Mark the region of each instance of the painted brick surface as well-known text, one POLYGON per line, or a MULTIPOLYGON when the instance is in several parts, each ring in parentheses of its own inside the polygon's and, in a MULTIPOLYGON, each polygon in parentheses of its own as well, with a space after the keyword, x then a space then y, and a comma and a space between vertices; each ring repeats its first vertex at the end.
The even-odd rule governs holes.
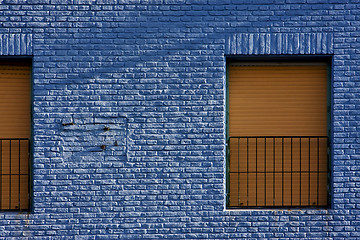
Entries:
POLYGON ((33 55, 33 188, 32 211, 28 213, 0 213, 0 238, 5 239, 240 239, 360 239, 360 198, 359 106, 359 49, 360 3, 356 0, 114 0, 0 0, 0 55, 5 57, 33 55), (333 88, 332 123, 331 207, 326 210, 225 210, 225 101, 226 55, 304 55, 333 54, 332 84, 333 88))
POLYGON ((0 56, 28 56, 32 55, 32 34, 0 34, 0 56))
POLYGON ((225 54, 232 55, 269 55, 273 54, 282 55, 290 55, 333 54, 333 33, 289 33, 278 33, 256 34, 251 34, 243 33, 241 34, 233 34, 227 37, 225 52, 225 54))

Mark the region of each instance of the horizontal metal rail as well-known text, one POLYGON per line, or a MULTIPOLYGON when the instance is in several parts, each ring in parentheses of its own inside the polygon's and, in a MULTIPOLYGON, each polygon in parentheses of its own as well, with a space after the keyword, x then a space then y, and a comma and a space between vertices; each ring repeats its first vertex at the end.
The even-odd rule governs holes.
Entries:
POLYGON ((288 207, 292 208, 303 207, 326 207, 328 203, 327 185, 328 181, 328 148, 329 144, 327 136, 231 136, 228 140, 229 166, 228 170, 228 181, 229 185, 228 194, 228 207, 233 208, 269 208, 288 207))
POLYGON ((251 139, 252 138, 263 138, 272 139, 277 138, 275 139, 290 138, 296 139, 299 138, 305 138, 318 139, 316 138, 323 139, 327 139, 328 141, 328 137, 326 136, 230 136, 229 139, 236 138, 236 139, 241 138, 251 139))
POLYGON ((27 138, 0 138, 0 210, 5 211, 10 211, 29 210, 29 197, 30 181, 29 166, 30 140, 27 138))

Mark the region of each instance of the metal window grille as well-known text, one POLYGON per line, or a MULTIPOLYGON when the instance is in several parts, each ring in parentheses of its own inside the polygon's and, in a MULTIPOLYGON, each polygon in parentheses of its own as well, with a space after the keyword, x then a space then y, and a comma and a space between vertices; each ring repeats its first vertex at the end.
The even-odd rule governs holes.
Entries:
POLYGON ((29 209, 29 176, 29 157, 30 143, 29 139, 23 138, 4 138, 0 140, 0 210, 25 210, 29 209))
POLYGON ((229 152, 228 206, 231 208, 266 208, 287 207, 291 208, 302 207, 326 207, 328 203, 328 137, 324 136, 246 136, 242 137, 230 137, 228 141, 229 152))

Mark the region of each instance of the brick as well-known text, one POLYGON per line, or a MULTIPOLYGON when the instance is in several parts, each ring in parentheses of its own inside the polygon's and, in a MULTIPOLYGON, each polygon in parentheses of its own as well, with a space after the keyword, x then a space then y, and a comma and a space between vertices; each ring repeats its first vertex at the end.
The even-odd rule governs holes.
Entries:
POLYGON ((68 0, 0 0, 0 55, 6 57, 33 56, 33 96, 32 213, 0 212, 0 238, 13 239, 228 239, 248 238, 259 239, 297 238, 326 239, 339 238, 356 239, 360 217, 359 206, 359 118, 358 49, 359 1, 335 0, 232 1, 194 0, 68 0), (327 210, 313 209, 225 210, 226 91, 226 56, 249 57, 279 56, 328 55, 333 56, 332 77, 332 98, 331 179, 331 208, 327 210))

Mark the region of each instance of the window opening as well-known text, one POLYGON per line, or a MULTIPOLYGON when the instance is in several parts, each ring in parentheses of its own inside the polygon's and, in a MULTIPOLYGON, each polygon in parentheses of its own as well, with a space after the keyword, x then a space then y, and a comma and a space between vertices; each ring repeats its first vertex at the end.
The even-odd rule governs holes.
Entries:
POLYGON ((29 169, 30 135, 30 100, 31 96, 30 85, 30 77, 31 69, 30 64, 25 64, 21 62, 23 61, 7 63, 1 60, 0 65, 0 158, 0 210, 25 210, 29 209, 29 196, 30 180, 29 169))
POLYGON ((328 132, 327 82, 328 68, 327 64, 319 63, 268 63, 264 64, 258 63, 237 63, 228 65, 228 139, 227 137, 228 155, 228 197, 227 206, 231 208, 322 207, 328 206, 328 149, 329 145, 328 132))

